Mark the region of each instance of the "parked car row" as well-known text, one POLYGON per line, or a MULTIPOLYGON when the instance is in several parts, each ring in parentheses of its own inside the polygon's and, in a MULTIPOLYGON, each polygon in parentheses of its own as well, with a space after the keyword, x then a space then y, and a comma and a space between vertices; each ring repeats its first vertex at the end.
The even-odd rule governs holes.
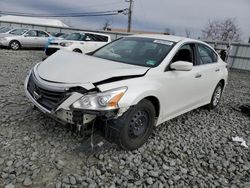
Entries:
POLYGON ((51 33, 44 31, 36 29, 14 28, 6 27, 2 27, 0 30, 0 46, 7 47, 13 50, 17 50, 21 48, 45 48, 45 52, 48 56, 54 53, 59 50, 66 50, 81 53, 87 53, 93 51, 102 46, 110 42, 111 42, 111 36, 99 33, 87 32, 77 32, 69 34, 61 33, 51 33))

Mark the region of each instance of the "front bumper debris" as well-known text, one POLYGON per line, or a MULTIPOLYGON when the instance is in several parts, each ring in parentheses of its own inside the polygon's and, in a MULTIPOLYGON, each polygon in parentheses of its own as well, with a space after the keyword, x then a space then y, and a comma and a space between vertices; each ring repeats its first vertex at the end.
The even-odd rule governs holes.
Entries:
POLYGON ((67 123, 77 125, 83 125, 88 124, 98 117, 105 119, 115 118, 119 114, 119 110, 100 111, 88 110, 77 110, 72 108, 71 105, 76 101, 82 97, 85 93, 73 92, 69 92, 69 90, 64 90, 56 88, 52 89, 44 88, 47 86, 42 86, 36 79, 32 73, 25 79, 25 92, 27 96, 36 107, 44 113, 58 121, 65 124, 67 123))

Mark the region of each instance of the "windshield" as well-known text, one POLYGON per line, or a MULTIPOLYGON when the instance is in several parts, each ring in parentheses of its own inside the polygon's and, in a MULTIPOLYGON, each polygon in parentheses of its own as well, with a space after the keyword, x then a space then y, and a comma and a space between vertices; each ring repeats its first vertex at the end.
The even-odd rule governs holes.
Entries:
POLYGON ((4 28, 0 28, 0 33, 5 33, 11 30, 11 28, 3 27, 4 28))
POLYGON ((114 61, 122 62, 123 63, 142 66, 149 67, 155 67, 159 65, 169 52, 172 48, 174 44, 174 42, 169 41, 165 40, 161 40, 148 38, 130 37, 126 37, 113 42, 107 45, 93 53, 93 56, 114 61))
POLYGON ((83 41, 85 37, 85 35, 78 33, 72 33, 65 37, 65 40, 72 40, 79 41, 83 41))
POLYGON ((20 35, 24 34, 27 30, 28 29, 16 29, 12 31, 11 30, 10 34, 15 35, 20 35))

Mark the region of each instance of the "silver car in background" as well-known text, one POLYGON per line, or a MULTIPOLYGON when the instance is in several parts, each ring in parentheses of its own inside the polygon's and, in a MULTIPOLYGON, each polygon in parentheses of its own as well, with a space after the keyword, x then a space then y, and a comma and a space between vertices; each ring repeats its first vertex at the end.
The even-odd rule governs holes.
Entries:
POLYGON ((8 34, 4 34, 0 35, 0 46, 8 47, 14 50, 17 50, 21 48, 22 47, 37 47, 39 48, 44 47, 47 45, 49 37, 53 37, 48 33, 46 32, 41 30, 31 29, 14 29, 8 34))

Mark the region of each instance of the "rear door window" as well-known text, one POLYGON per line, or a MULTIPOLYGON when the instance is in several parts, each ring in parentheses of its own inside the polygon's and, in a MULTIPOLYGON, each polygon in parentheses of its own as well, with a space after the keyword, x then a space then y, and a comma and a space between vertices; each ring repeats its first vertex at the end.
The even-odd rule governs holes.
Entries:
POLYGON ((46 33, 42 31, 37 31, 38 37, 47 37, 50 36, 46 33))
POLYGON ((199 64, 200 65, 207 64, 216 63, 218 59, 217 55, 212 49, 205 45, 201 44, 197 44, 197 53, 199 64))
POLYGON ((37 31, 33 30, 31 30, 27 32, 26 35, 27 36, 32 37, 36 37, 37 35, 37 31))

